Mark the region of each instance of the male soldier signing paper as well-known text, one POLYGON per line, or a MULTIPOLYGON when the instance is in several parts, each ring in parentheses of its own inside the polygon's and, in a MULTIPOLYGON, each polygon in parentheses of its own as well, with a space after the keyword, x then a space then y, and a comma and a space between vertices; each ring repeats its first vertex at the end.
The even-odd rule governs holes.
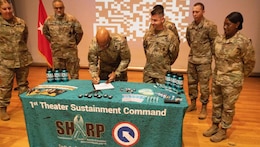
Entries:
POLYGON ((127 81, 127 68, 130 62, 130 51, 127 42, 126 37, 123 36, 118 34, 111 34, 104 28, 100 28, 97 32, 96 36, 92 41, 89 48, 88 58, 89 66, 89 70, 92 77, 92 80, 93 84, 97 84, 102 80, 107 80, 107 82, 111 82, 115 80, 118 81, 127 81))

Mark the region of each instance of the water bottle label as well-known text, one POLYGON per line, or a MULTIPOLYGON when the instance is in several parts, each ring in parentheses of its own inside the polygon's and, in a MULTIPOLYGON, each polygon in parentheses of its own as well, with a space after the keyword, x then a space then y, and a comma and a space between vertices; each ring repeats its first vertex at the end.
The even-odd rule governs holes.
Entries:
POLYGON ((170 81, 170 77, 168 76, 166 76, 166 81, 169 82, 170 81))
POLYGON ((62 81, 68 81, 68 73, 65 71, 64 71, 61 73, 62 81))
POLYGON ((61 75, 58 70, 55 70, 54 77, 56 82, 59 82, 61 79, 60 75, 61 77, 61 75))
POLYGON ((181 80, 177 80, 177 84, 179 85, 183 85, 183 81, 181 80))
POLYGON ((183 77, 181 76, 179 77, 178 77, 177 81, 177 85, 178 89, 183 89, 183 77))
POLYGON ((54 81, 54 77, 51 69, 47 69, 46 74, 47 78, 47 82, 53 82, 54 81))
POLYGON ((54 81, 53 76, 52 74, 48 74, 47 81, 49 82, 53 82, 54 81))
POLYGON ((67 74, 65 73, 61 73, 61 76, 64 78, 66 78, 67 74))

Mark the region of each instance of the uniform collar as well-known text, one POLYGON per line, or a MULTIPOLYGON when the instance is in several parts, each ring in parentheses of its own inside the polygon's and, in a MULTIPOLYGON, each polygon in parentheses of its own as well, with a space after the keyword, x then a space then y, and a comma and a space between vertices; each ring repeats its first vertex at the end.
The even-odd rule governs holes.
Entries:
POLYGON ((55 13, 54 15, 54 18, 57 20, 62 21, 66 21, 67 20, 66 13, 64 13, 64 15, 59 17, 59 15, 58 17, 55 13))
POLYGON ((192 23, 192 28, 202 28, 204 24, 205 18, 203 17, 200 22, 201 23, 197 24, 196 23, 194 20, 192 23))
POLYGON ((2 22, 2 24, 11 26, 12 25, 20 24, 15 16, 13 16, 13 18, 9 21, 8 21, 4 19, 3 18, 0 14, 0 22, 2 22))
POLYGON ((225 35, 222 35, 222 39, 225 43, 229 43, 236 42, 237 41, 237 37, 238 39, 241 33, 239 32, 241 31, 237 31, 235 35, 228 39, 225 38, 225 35))
POLYGON ((168 35, 167 30, 167 29, 164 25, 164 29, 160 31, 160 32, 156 34, 154 28, 151 33, 154 35, 161 36, 168 35))

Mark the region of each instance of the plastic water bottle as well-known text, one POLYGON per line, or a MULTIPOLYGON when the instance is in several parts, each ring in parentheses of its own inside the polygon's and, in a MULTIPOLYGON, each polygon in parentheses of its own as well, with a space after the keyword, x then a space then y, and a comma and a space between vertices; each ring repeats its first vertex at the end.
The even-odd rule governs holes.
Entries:
POLYGON ((177 84, 177 74, 176 73, 172 73, 171 78, 171 85, 172 89, 175 89, 177 84))
POLYGON ((65 82, 69 80, 68 77, 68 71, 66 69, 62 69, 61 74, 61 80, 65 82))
POLYGON ((61 80, 61 74, 59 69, 55 69, 54 74, 54 78, 56 82, 60 82, 61 80))
POLYGON ((47 82, 54 82, 54 77, 53 72, 51 68, 47 68, 46 72, 47 82))
POLYGON ((178 75, 177 78, 177 83, 176 87, 178 91, 179 94, 184 93, 183 88, 183 75, 178 75))
POLYGON ((165 84, 166 88, 170 89, 168 88, 170 88, 171 80, 171 73, 169 72, 167 72, 165 76, 165 84))

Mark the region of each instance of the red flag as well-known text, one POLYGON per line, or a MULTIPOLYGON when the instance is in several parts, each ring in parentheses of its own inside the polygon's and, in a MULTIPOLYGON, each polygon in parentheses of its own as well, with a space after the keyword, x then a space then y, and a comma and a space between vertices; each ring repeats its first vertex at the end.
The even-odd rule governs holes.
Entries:
POLYGON ((49 66, 52 67, 53 65, 52 58, 52 54, 50 46, 50 44, 43 34, 42 30, 44 22, 47 17, 47 15, 45 9, 43 5, 42 0, 39 0, 38 17, 38 48, 40 52, 45 58, 46 59, 49 66))

